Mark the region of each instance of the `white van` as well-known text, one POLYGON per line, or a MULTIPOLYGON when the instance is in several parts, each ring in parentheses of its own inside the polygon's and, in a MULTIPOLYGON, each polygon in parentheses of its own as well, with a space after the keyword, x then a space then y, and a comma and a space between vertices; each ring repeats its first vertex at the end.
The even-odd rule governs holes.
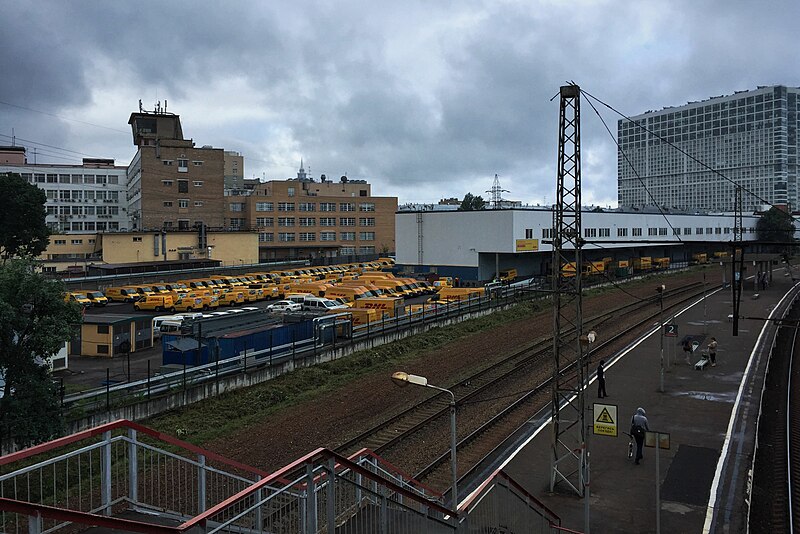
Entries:
POLYGON ((347 306, 343 305, 336 301, 330 299, 310 296, 305 298, 302 305, 304 311, 320 311, 325 312, 329 310, 344 309, 349 309, 347 306))
POLYGON ((168 315, 166 316, 157 316, 152 319, 152 325, 153 337, 157 338, 161 336, 161 325, 166 321, 176 322, 181 323, 183 317, 176 315, 168 315))
POLYGON ((183 322, 180 318, 175 320, 164 320, 160 325, 160 330, 159 335, 170 334, 177 335, 181 335, 182 331, 183 322))

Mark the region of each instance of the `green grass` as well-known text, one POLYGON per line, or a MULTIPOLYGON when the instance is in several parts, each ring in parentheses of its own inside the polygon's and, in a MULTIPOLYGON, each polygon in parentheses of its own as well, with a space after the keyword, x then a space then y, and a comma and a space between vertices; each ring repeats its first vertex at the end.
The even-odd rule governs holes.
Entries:
POLYGON ((178 428, 186 431, 183 439, 199 445, 249 426, 282 409, 318 398, 362 376, 384 370, 396 370, 398 365, 415 359, 425 352, 492 328, 505 325, 516 320, 530 317, 548 307, 543 300, 523 303, 474 319, 443 327, 436 327, 422 334, 355 353, 344 358, 297 370, 261 384, 227 393, 194 404, 188 407, 160 415, 143 424, 171 435, 176 435, 178 428))

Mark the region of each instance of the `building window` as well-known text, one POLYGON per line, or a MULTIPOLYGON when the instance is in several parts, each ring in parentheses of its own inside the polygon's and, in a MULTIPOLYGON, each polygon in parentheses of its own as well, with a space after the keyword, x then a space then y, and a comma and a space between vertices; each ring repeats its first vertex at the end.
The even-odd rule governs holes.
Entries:
POLYGON ((525 229, 525 239, 532 239, 533 237, 533 229, 525 229))
POLYGON ((288 187, 287 190, 287 196, 292 197, 296 196, 295 195, 295 188, 293 187, 288 187))
POLYGON ((340 250, 340 255, 354 255, 355 253, 355 247, 341 247, 340 250))
POLYGON ((339 221, 340 226, 355 226, 355 218, 341 217, 339 221))
POLYGON ((83 244, 83 240, 81 239, 72 239, 71 242, 72 245, 81 245, 83 244))
POLYGON ((360 246, 359 249, 359 254, 373 254, 375 251, 375 247, 373 246, 360 246))
POLYGON ((142 242, 142 237, 140 236, 133 236, 132 239, 133 242, 142 242))
POLYGON ((610 237, 610 229, 608 228, 600 228, 599 231, 599 237, 610 237))
POLYGON ((720 231, 723 230, 719 227, 717 227, 713 230, 715 230, 715 235, 721 235, 722 232, 720 231))
POLYGON ((301 232, 299 235, 299 240, 302 241, 315 241, 316 239, 316 234, 313 232, 301 232))
POLYGON ((642 228, 632 228, 632 236, 635 237, 641 237, 642 235, 642 228))
POLYGON ((692 228, 690 227, 686 227, 688 228, 684 228, 684 234, 687 235, 692 235, 692 228))
POLYGON ((194 181, 192 182, 194 187, 202 187, 204 182, 202 181, 194 181))
POLYGON ((269 212, 273 211, 273 203, 271 202, 256 202, 256 211, 259 212, 269 212))
POLYGON ((258 234, 259 238, 259 242, 273 242, 274 240, 274 234, 272 233, 260 233, 258 234))
POLYGON ((164 207, 171 207, 173 206, 173 202, 171 201, 164 201, 163 204, 164 207))
POLYGON ((666 236, 668 233, 667 228, 659 228, 658 231, 658 235, 661 236, 666 236))
POLYGON ((617 228, 617 236, 620 237, 626 237, 628 233, 628 229, 626 228, 617 228))
POLYGON ((188 193, 188 180, 178 180, 178 192, 181 193, 188 193))
POLYGON ((165 166, 172 166, 174 162, 173 160, 162 160, 162 164, 165 166))
POLYGON ((321 202, 320 205, 320 211, 327 212, 335 212, 336 210, 336 203, 325 202, 321 202))
POLYGON ((178 230, 189 230, 189 224, 191 222, 187 219, 178 219, 178 230))
POLYGON ((244 211, 244 203, 229 203, 229 208, 231 212, 240 212, 244 211))
POLYGON ((374 241, 375 239, 375 232, 360 232, 359 235, 359 240, 362 241, 374 241))
POLYGON ((245 226, 245 219, 241 218, 231 218, 230 221, 230 227, 233 229, 239 229, 245 226))
POLYGON ((658 233, 658 229, 656 228, 648 228, 648 236, 656 236, 658 233))
POLYGON ((374 216, 369 218, 359 218, 359 226, 375 226, 375 220, 374 216))
POLYGON ((552 239, 554 234, 554 232, 552 228, 543 228, 542 231, 542 238, 545 239, 552 239))
POLYGON ((675 227, 677 228, 673 228, 673 235, 679 236, 680 234, 681 236, 681 228, 679 227, 675 227))
POLYGON ((178 168, 178 172, 188 172, 188 160, 184 159, 179 159, 177 160, 178 168))
POLYGON ((340 203, 339 207, 340 211, 345 212, 351 212, 355 211, 355 204, 353 203, 340 203))
POLYGON ((309 226, 315 226, 316 224, 316 218, 312 217, 308 218, 302 216, 299 220, 299 225, 302 226, 308 227, 309 226))
POLYGON ((319 220, 320 226, 336 226, 336 218, 334 217, 321 217, 319 220))
POLYGON ((204 204, 204 202, 202 201, 194 201, 194 206, 197 207, 202 207, 204 204))
POLYGON ((291 242, 295 241, 295 233, 280 233, 278 234, 279 238, 279 241, 284 242, 291 242))
POLYGON ((161 180, 163 186, 167 187, 171 187, 173 184, 173 180, 161 180))
POLYGON ((585 228, 584 231, 584 237, 597 237, 597 229, 595 228, 585 228))
POLYGON ((290 211, 295 211, 295 206, 294 202, 279 202, 278 205, 278 211, 285 211, 283 212, 290 211))
POLYGON ((201 166, 203 165, 203 161, 194 161, 192 162, 194 166, 201 166))
MULTIPOLYGON (((340 239, 343 241, 355 241, 356 237, 356 233, 354 232, 341 232, 340 235, 340 239)), ((331 233, 334 234, 335 236, 335 233, 331 233)), ((324 231, 323 234, 325 234, 324 231)))
POLYGON ((320 235, 320 241, 335 241, 336 239, 336 232, 321 232, 320 235))
POLYGON ((373 203, 360 203, 359 206, 359 211, 366 212, 374 212, 375 210, 375 204, 373 203))
POLYGON ((109 332, 109 326, 107 325, 97 325, 97 333, 100 334, 108 334, 109 332))
POLYGON ((260 227, 264 227, 268 226, 270 227, 274 225, 274 218, 270 217, 257 217, 256 220, 256 225, 260 227))
POLYGON ((189 206, 189 199, 178 199, 179 206, 177 207, 182 208, 188 208, 189 206))
POLYGON ((316 211, 316 204, 314 203, 310 203, 303 202, 299 203, 299 211, 313 212, 316 211))
POLYGON ((66 240, 60 239, 56 239, 55 241, 54 239, 54 244, 57 245, 66 245, 66 240))
POLYGON ((703 229, 702 227, 698 227, 695 229, 696 235, 702 235, 703 233, 703 229))
POLYGON ((295 226, 295 218, 293 217, 279 217, 278 220, 278 226, 281 227, 291 227, 295 226))

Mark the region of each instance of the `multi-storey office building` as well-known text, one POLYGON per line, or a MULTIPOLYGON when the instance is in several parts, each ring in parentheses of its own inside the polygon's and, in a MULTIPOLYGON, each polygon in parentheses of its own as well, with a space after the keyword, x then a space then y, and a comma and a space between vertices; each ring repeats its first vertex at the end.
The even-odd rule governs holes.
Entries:
POLYGON ((730 95, 644 113, 618 122, 618 198, 620 206, 636 206, 654 204, 685 209, 733 211, 736 185, 743 187, 743 210, 750 211, 767 204, 786 206, 793 210, 798 204, 797 169, 799 87, 765 86, 751 91, 740 91, 730 95))
POLYGON ((44 190, 47 196, 46 209, 46 222, 53 232, 69 234, 91 232, 124 231, 129 227, 126 195, 127 185, 126 168, 114 165, 114 159, 95 159, 83 158, 83 165, 43 164, 27 164, 23 147, 0 147, 0 160, 10 162, 0 164, 0 173, 18 173, 30 183, 44 190))
POLYGON ((328 181, 324 176, 318 181, 308 178, 301 167, 297 179, 250 184, 247 196, 227 196, 229 216, 228 223, 233 228, 247 228, 258 231, 260 261, 300 258, 331 257, 387 253, 394 250, 395 213, 397 209, 397 197, 372 197, 370 184, 363 180, 349 180, 343 176, 339 182, 328 181))
POLYGON ((201 222, 214 229, 223 229, 225 216, 224 179, 224 150, 206 146, 197 149, 191 139, 184 140, 179 115, 159 111, 132 113, 129 122, 132 128, 133 140, 138 149, 128 168, 128 187, 127 192, 131 221, 131 230, 189 230, 201 222))

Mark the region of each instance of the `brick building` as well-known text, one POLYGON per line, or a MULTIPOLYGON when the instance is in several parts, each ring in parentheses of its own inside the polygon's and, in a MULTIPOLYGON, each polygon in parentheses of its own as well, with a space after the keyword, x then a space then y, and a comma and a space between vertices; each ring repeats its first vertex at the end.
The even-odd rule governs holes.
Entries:
POLYGON ((224 173, 225 150, 207 146, 196 148, 191 139, 184 139, 179 116, 159 109, 154 112, 141 111, 130 115, 129 123, 132 128, 133 140, 138 149, 128 168, 128 192, 129 212, 132 230, 189 230, 201 221, 212 229, 223 229, 225 220, 224 173))
POLYGON ((395 214, 398 204, 397 197, 372 197, 370 184, 363 180, 349 180, 344 176, 337 182, 328 180, 322 175, 320 182, 308 177, 301 165, 296 179, 264 182, 245 180, 246 194, 227 196, 228 223, 231 227, 258 231, 259 259, 263 261, 298 258, 332 257, 389 253, 395 251, 395 214))

